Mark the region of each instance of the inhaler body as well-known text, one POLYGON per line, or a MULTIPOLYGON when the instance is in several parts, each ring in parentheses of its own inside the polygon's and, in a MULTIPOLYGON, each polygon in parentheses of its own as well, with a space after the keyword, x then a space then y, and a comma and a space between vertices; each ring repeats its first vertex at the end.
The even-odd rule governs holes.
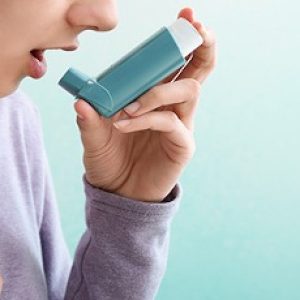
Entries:
POLYGON ((201 37, 194 27, 186 20, 181 18, 171 26, 162 28, 151 36, 138 46, 95 78, 91 78, 82 73, 77 70, 70 68, 62 78, 59 83, 62 87, 78 98, 82 98, 92 106, 102 115, 106 117, 110 117, 135 100, 165 78, 183 66, 186 62, 185 57, 189 54, 202 43, 201 37))

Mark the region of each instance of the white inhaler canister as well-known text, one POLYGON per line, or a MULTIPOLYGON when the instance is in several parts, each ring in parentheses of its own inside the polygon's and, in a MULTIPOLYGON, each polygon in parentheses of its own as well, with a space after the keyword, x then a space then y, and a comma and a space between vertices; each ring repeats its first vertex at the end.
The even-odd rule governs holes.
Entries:
POLYGON ((173 24, 168 27, 163 27, 99 75, 95 77, 88 76, 77 70, 70 68, 59 81, 59 85, 77 98, 85 99, 99 113, 106 117, 110 117, 128 105, 157 84, 164 79, 187 64, 186 57, 202 44, 203 40, 201 36, 191 23, 183 18, 179 18, 173 24))

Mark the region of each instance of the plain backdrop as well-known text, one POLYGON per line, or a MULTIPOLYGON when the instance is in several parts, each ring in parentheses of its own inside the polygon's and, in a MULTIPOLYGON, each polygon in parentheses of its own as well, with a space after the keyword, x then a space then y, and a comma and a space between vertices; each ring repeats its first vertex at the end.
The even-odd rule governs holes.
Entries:
POLYGON ((28 78, 21 86, 39 107, 42 116, 45 141, 60 210, 63 230, 72 254, 84 229, 84 206, 82 148, 73 105, 73 98, 56 84, 68 67, 72 66, 94 77, 162 26, 170 24, 175 20, 180 9, 186 6, 194 7, 196 16, 216 33, 218 44, 218 66, 203 87, 201 101, 196 118, 195 137, 197 145, 197 152, 181 178, 184 193, 181 207, 173 222, 168 267, 157 298, 161 300, 201 300, 300 300, 299 278, 300 274, 300 206, 299 185, 300 165, 299 161, 300 145, 299 131, 300 127, 299 59, 300 45, 299 2, 278 0, 208 0, 202 1, 156 0, 119 0, 119 23, 117 28, 110 32, 100 33, 89 31, 79 35, 80 49, 73 53, 50 51, 46 54, 49 68, 45 77, 38 81, 28 78))

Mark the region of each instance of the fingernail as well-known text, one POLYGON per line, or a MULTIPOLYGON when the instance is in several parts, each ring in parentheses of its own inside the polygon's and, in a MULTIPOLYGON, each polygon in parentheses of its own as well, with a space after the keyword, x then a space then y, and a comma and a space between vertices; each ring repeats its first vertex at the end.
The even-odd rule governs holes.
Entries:
POLYGON ((124 127, 129 125, 130 124, 130 120, 126 119, 127 120, 121 120, 113 123, 114 126, 118 128, 124 127))
POLYGON ((127 113, 131 114, 136 112, 140 107, 141 106, 139 102, 134 102, 132 103, 125 108, 124 109, 127 113))

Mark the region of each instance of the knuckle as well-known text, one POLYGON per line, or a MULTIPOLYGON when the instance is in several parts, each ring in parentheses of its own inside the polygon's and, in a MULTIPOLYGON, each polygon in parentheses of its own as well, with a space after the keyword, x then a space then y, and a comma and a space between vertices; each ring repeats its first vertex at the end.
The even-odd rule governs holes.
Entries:
POLYGON ((196 150, 196 145, 195 141, 191 136, 191 138, 187 140, 186 145, 186 149, 184 155, 186 162, 191 161, 195 154, 196 150))
POLYGON ((211 59, 210 62, 210 66, 211 70, 215 69, 215 68, 217 65, 218 58, 217 57, 217 52, 215 48, 212 53, 211 59))
POLYGON ((145 114, 143 117, 143 124, 148 124, 148 125, 152 123, 152 121, 151 114, 147 113, 149 114, 145 114))
POLYGON ((212 70, 216 67, 217 61, 217 56, 216 51, 213 51, 211 56, 207 63, 207 69, 212 70))
POLYGON ((193 78, 189 78, 187 82, 188 83, 188 87, 190 94, 190 96, 191 98, 196 100, 197 99, 200 97, 201 83, 197 80, 193 78))
POLYGON ((216 58, 213 58, 210 63, 209 70, 211 71, 215 69, 216 68, 217 62, 216 58))
POLYGON ((160 87, 158 86, 154 86, 156 87, 153 87, 150 91, 151 96, 155 99, 163 98, 162 97, 162 91, 160 87))
POLYGON ((176 113, 172 111, 168 111, 166 112, 168 117, 170 120, 172 124, 178 124, 176 123, 180 120, 179 119, 176 113))
POLYGON ((217 59, 215 54, 211 62, 211 68, 212 70, 215 69, 215 68, 217 64, 217 59))
POLYGON ((206 36, 203 46, 206 48, 215 48, 216 44, 216 36, 215 32, 211 29, 207 29, 206 32, 206 36))

